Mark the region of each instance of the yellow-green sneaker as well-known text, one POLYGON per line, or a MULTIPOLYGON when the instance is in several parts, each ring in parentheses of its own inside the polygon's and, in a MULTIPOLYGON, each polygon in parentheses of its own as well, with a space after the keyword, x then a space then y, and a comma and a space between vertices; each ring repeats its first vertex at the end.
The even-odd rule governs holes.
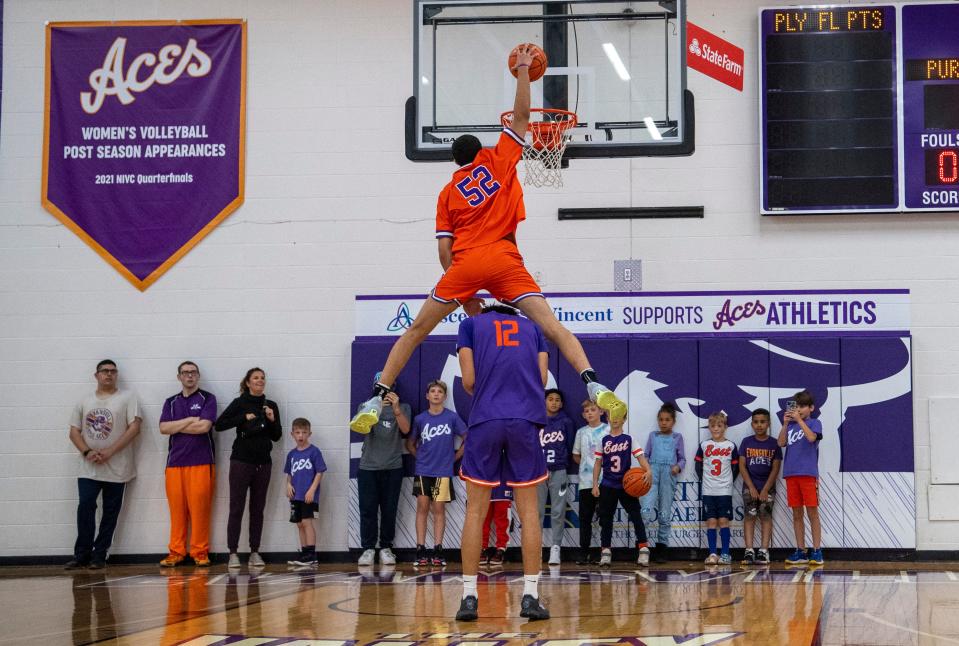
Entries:
POLYGON ((356 414, 352 419, 349 426, 352 431, 363 434, 368 434, 374 425, 378 422, 380 409, 382 405, 382 398, 375 396, 362 404, 356 414))
POLYGON ((617 397, 615 393, 604 386, 596 382, 592 382, 586 385, 591 398, 600 408, 606 410, 611 421, 616 421, 624 419, 627 414, 627 407, 625 403, 617 397))

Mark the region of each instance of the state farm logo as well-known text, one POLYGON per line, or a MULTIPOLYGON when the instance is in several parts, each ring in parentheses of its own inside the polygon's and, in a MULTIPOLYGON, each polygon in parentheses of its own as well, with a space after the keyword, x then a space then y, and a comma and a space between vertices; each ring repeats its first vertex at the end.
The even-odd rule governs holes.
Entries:
POLYGON ((694 37, 689 44, 689 52, 718 67, 738 77, 742 77, 743 71, 742 65, 730 58, 725 52, 721 52, 704 42, 700 43, 698 39, 694 37))

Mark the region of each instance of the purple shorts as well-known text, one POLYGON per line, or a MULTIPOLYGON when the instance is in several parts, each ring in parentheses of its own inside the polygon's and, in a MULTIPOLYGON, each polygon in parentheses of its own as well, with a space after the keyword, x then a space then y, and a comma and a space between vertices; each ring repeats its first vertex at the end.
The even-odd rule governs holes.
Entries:
POLYGON ((546 463, 539 437, 539 426, 524 419, 497 419, 483 422, 469 427, 459 476, 464 480, 486 487, 497 487, 503 482, 512 487, 521 487, 535 485, 546 480, 548 476, 546 463))

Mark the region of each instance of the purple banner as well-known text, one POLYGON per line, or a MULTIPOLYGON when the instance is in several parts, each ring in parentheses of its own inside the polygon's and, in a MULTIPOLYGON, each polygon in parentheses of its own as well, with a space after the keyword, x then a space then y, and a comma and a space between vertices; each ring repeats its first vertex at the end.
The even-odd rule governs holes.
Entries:
POLYGON ((146 289, 244 201, 246 24, 239 20, 171 22, 52 23, 47 26, 46 87, 42 197, 44 207, 74 232, 140 290, 146 289))

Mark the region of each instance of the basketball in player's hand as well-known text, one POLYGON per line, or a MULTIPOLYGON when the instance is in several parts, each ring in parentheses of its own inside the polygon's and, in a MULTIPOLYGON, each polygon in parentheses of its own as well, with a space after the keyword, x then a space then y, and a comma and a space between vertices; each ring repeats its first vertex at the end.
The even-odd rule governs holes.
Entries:
POLYGON ((638 498, 648 493, 651 488, 652 480, 650 479, 648 483, 644 480, 644 475, 646 471, 643 467, 632 467, 624 475, 622 483, 625 491, 628 495, 638 498))
POLYGON ((541 78, 544 74, 548 65, 547 57, 542 48, 532 43, 525 43, 519 45, 512 50, 509 56, 508 62, 508 66, 514 77, 517 76, 516 62, 518 49, 525 46, 530 48, 530 54, 533 59, 528 72, 531 83, 541 78))

